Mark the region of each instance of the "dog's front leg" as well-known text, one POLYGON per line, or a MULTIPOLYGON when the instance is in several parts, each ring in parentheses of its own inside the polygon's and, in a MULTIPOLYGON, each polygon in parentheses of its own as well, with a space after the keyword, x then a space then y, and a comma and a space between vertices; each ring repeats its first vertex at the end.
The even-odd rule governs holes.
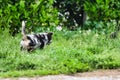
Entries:
POLYGON ((30 48, 26 50, 29 52, 31 52, 35 50, 34 48, 30 48))

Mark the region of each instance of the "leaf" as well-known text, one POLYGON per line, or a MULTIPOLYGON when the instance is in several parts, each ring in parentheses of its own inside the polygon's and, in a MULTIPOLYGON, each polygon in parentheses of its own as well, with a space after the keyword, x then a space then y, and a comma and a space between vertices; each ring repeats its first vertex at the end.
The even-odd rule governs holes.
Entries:
POLYGON ((20 0, 22 1, 20 1, 20 6, 21 8, 25 8, 25 1, 20 0))
POLYGON ((96 0, 97 4, 99 4, 103 1, 100 0, 96 0))

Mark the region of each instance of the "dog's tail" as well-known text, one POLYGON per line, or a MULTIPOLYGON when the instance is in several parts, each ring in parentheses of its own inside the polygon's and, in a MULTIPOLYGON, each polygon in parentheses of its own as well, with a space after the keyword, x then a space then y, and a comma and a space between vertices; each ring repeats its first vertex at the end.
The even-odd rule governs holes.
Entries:
POLYGON ((25 26, 26 21, 22 21, 22 34, 24 40, 26 37, 25 26))

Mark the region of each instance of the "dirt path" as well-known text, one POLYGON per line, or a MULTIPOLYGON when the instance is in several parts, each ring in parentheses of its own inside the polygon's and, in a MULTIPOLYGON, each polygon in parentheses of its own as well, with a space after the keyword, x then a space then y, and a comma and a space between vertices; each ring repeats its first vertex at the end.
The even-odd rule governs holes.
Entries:
POLYGON ((99 70, 91 72, 78 73, 70 75, 51 75, 40 77, 36 77, 30 78, 26 77, 18 78, 12 78, 0 79, 1 80, 120 80, 120 69, 116 69, 118 70, 99 70))

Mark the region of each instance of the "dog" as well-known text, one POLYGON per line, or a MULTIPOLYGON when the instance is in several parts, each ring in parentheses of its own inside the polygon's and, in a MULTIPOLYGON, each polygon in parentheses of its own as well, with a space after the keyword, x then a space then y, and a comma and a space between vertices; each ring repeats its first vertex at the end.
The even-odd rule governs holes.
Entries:
POLYGON ((48 32, 35 34, 26 34, 25 30, 26 24, 25 26, 26 22, 27 21, 22 21, 22 32, 21 30, 22 35, 22 39, 20 43, 20 46, 21 50, 28 50, 26 51, 30 52, 38 48, 41 49, 43 49, 45 45, 47 45, 51 43, 52 41, 52 37, 53 33, 52 32, 48 32))

